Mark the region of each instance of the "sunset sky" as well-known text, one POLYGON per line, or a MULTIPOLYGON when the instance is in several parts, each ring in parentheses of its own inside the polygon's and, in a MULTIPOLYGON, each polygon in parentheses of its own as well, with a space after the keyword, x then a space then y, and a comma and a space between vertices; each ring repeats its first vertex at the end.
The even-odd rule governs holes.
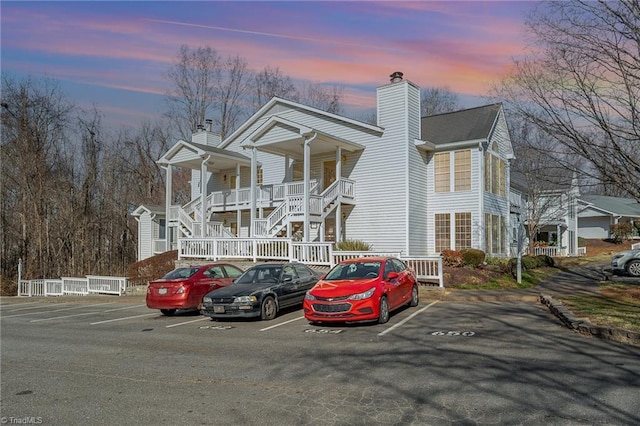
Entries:
POLYGON ((163 95, 168 86, 165 74, 182 44, 194 47, 209 45, 223 55, 238 55, 245 58, 251 68, 277 67, 295 81, 343 85, 345 89, 344 109, 351 116, 363 115, 375 108, 375 88, 387 82, 392 71, 402 71, 406 78, 423 87, 447 86, 459 95, 465 107, 485 103, 481 98, 525 49, 524 20, 536 2, 430 1, 409 2, 319 1, 192 1, 71 1, 2 1, 0 5, 1 23, 1 74, 20 79, 27 77, 49 77, 59 81, 71 100, 88 109, 94 105, 105 114, 105 123, 117 126, 134 126, 144 120, 160 120, 164 110, 163 95))

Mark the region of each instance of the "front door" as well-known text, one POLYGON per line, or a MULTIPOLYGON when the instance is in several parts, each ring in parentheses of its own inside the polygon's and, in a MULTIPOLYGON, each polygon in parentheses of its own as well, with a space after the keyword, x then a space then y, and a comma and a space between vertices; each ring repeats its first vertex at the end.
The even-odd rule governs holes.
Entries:
POLYGON ((323 161, 323 190, 329 187, 332 183, 336 181, 336 161, 334 160, 323 161))

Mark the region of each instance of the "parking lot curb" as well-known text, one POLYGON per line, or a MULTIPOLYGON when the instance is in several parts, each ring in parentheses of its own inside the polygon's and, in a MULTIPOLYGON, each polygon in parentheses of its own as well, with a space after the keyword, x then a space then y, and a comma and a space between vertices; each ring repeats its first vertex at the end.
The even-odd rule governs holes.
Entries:
POLYGON ((539 297, 541 303, 547 306, 552 313, 567 327, 577 332, 582 335, 595 337, 603 339, 636 346, 640 346, 640 332, 619 328, 597 325, 591 323, 587 320, 578 318, 561 302, 548 295, 541 293, 539 297))

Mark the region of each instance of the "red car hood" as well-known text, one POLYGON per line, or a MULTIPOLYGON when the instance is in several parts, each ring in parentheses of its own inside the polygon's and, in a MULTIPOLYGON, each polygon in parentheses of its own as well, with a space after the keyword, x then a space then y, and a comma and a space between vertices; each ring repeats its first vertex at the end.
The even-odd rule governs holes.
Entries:
POLYGON ((309 291, 312 295, 320 297, 339 297, 362 293, 370 289, 375 286, 378 280, 376 277, 371 279, 359 280, 343 280, 327 281, 321 280, 309 291))

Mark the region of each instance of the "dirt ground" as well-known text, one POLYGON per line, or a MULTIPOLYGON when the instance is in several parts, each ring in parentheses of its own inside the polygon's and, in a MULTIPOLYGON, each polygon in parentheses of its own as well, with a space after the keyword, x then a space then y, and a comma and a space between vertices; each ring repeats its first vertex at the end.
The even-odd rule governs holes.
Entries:
MULTIPOLYGON (((499 279, 504 274, 496 268, 488 266, 476 269, 467 267, 453 268, 444 266, 444 286, 450 288, 454 288, 463 285, 482 285, 493 279, 499 279)), ((627 241, 620 243, 615 243, 609 240, 587 239, 586 242, 587 253, 586 257, 591 258, 612 255, 617 252, 630 249, 632 243, 639 241, 627 241)))

